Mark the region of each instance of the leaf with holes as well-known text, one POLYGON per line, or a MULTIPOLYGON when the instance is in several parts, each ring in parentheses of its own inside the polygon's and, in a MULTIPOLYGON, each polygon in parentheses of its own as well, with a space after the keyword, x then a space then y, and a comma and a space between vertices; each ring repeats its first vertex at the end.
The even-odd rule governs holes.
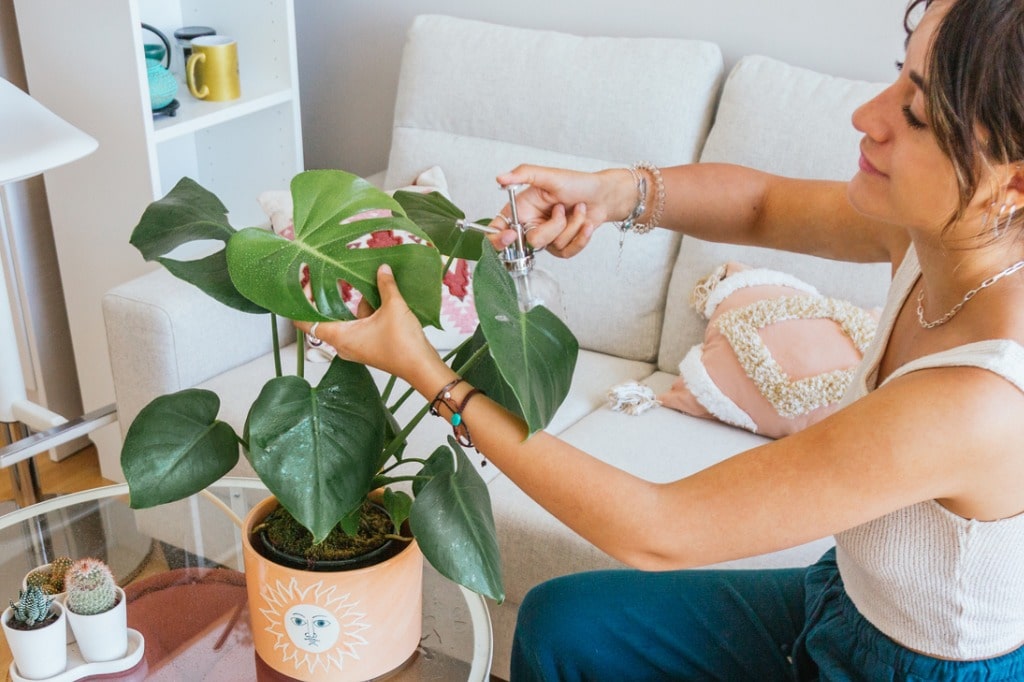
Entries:
POLYGON ((283 317, 306 321, 353 318, 342 297, 338 282, 343 279, 359 291, 374 308, 379 306, 380 298, 376 280, 377 270, 382 263, 390 264, 403 296, 422 324, 439 327, 442 263, 438 251, 428 243, 430 237, 406 216, 398 203, 363 179, 349 173, 322 170, 299 173, 291 183, 294 206, 295 240, 289 240, 262 229, 252 228, 239 231, 227 245, 227 261, 232 280, 243 295, 283 317), (399 230, 419 238, 423 243, 410 242, 384 248, 351 248, 356 241, 380 230, 399 230), (301 285, 302 265, 308 266, 315 309, 308 301, 301 285), (391 210, 392 216, 355 219, 368 211, 391 210))
POLYGON ((241 295, 229 277, 225 247, 197 260, 177 260, 165 256, 181 246, 200 241, 219 241, 225 244, 238 232, 227 222, 227 209, 216 196, 188 177, 183 177, 165 197, 150 204, 144 212, 130 237, 130 243, 138 249, 146 261, 158 261, 177 277, 194 285, 213 298, 235 309, 250 313, 265 313, 269 311, 241 295))

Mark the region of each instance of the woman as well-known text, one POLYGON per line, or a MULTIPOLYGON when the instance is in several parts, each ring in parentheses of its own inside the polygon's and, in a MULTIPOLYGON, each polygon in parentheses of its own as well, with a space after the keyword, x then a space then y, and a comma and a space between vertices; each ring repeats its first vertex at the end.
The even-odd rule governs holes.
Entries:
MULTIPOLYGON (((906 60, 895 83, 857 110, 852 122, 863 134, 859 170, 849 183, 789 180, 737 167, 705 165, 580 173, 525 166, 498 178, 501 184, 529 183, 518 202, 520 218, 532 222, 531 243, 568 257, 585 247, 596 226, 608 221, 651 222, 701 238, 805 252, 845 261, 891 261, 895 279, 877 338, 839 411, 823 422, 673 483, 655 484, 625 474, 542 432, 523 442, 524 425, 485 397, 476 395, 462 413, 477 447, 525 492, 606 553, 645 571, 606 571, 560 578, 533 589, 521 607, 511 668, 514 680, 771 679, 1024 679, 1024 450, 1024 258, 1018 209, 1024 202, 1024 3, 1020 0, 914 0, 907 12, 928 5, 908 41, 906 60), (811 568, 770 571, 674 571, 771 551, 835 533, 838 545, 811 568)), ((381 270, 382 307, 364 320, 319 326, 318 333, 344 356, 400 375, 429 400, 456 378, 428 344, 385 267, 381 270)), ((449 391, 458 405, 472 388, 463 382, 449 391)))

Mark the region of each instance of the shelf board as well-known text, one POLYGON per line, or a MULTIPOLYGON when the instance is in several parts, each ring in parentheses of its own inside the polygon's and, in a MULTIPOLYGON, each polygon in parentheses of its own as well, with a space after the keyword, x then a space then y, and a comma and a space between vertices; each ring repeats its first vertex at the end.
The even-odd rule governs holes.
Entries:
POLYGON ((244 95, 239 99, 226 102, 207 102, 195 99, 185 90, 179 92, 178 100, 180 105, 176 115, 172 117, 162 117, 154 120, 154 141, 158 144, 228 121, 291 101, 295 95, 291 89, 283 89, 277 91, 249 96, 244 95))

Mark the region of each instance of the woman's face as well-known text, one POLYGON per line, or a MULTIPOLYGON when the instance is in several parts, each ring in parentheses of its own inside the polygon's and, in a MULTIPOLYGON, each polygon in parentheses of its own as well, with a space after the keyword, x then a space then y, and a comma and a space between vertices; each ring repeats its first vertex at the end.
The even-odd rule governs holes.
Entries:
POLYGON ((863 214, 902 226, 933 229, 940 229, 957 206, 958 190, 952 163, 941 150, 927 121, 925 92, 929 86, 925 79, 927 54, 935 31, 954 0, 935 0, 928 8, 910 39, 904 64, 896 81, 877 96, 857 109, 853 116, 853 125, 863 133, 859 169, 848 187, 848 196, 853 206, 863 214))

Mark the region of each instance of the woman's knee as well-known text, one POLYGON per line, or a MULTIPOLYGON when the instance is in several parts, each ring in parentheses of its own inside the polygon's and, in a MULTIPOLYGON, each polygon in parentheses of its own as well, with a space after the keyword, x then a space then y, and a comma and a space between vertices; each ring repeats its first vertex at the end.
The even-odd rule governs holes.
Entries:
POLYGON ((566 576, 541 583, 530 590, 525 597, 518 611, 515 638, 524 644, 529 642, 530 650, 535 650, 539 647, 551 647, 564 650, 579 633, 579 627, 575 624, 581 609, 576 607, 581 594, 574 576, 566 576), (564 642, 565 637, 571 641, 564 642))

